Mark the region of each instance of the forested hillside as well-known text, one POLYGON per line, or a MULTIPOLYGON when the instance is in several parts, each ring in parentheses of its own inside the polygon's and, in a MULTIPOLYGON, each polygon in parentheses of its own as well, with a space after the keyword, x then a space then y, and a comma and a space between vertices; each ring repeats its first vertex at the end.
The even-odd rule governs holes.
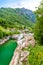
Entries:
POLYGON ((0 25, 6 28, 8 27, 12 27, 10 28, 15 27, 21 27, 22 25, 26 27, 26 26, 31 27, 32 25, 35 21, 35 17, 34 13, 30 10, 23 8, 19 9, 21 8, 11 9, 13 8, 0 8, 0 25))

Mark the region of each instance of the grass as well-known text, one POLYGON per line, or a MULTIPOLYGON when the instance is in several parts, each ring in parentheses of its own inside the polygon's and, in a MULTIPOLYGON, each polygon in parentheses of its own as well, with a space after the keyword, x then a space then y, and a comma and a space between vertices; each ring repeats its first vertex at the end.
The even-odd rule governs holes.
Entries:
POLYGON ((18 43, 14 42, 14 40, 10 40, 5 43, 6 44, 0 45, 0 65, 9 65, 9 61, 10 62, 13 55, 14 51, 17 46, 17 44, 18 43))

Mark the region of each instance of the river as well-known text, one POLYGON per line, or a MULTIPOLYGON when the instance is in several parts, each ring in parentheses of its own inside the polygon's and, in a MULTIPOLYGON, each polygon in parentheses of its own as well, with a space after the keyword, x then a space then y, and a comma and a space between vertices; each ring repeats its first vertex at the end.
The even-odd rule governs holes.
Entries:
POLYGON ((13 55, 15 48, 16 50, 17 44, 14 40, 10 40, 8 41, 4 44, 0 45, 0 65, 9 65, 10 62, 13 55))

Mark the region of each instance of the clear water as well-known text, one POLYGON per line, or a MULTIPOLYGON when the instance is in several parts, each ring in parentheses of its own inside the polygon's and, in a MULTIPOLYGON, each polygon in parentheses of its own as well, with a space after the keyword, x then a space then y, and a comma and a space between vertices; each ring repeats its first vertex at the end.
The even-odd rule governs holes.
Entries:
POLYGON ((10 62, 13 55, 15 48, 16 50, 17 44, 17 43, 13 41, 15 40, 10 40, 5 43, 6 44, 0 45, 0 65, 9 65, 9 61, 10 62))

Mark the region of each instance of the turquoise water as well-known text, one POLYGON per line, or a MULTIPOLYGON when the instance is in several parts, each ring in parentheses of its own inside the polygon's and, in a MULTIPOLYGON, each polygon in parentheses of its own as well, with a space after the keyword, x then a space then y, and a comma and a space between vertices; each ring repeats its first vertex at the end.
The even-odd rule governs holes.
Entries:
POLYGON ((13 41, 15 40, 9 40, 9 41, 2 45, 0 45, 0 65, 9 65, 9 61, 10 62, 13 55, 15 48, 16 50, 17 44, 17 43, 13 41))

